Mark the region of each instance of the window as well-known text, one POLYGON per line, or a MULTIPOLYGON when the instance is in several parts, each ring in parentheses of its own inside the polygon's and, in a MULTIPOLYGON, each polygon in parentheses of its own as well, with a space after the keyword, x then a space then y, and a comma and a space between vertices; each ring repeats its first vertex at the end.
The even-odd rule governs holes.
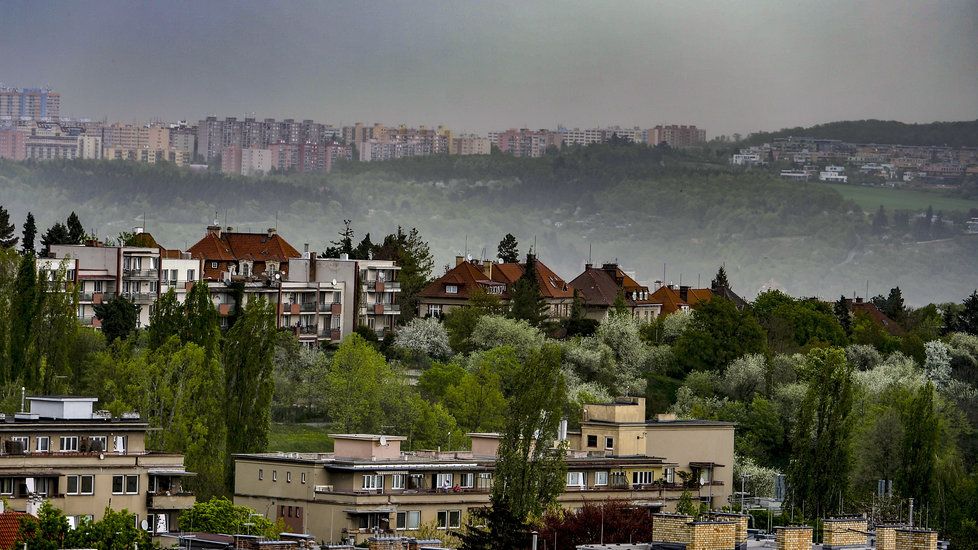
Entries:
POLYGON ((187 281, 194 281, 196 280, 195 271, 194 269, 188 269, 187 272, 187 281))
POLYGON ((440 473, 436 475, 436 488, 441 489, 449 489, 453 487, 453 474, 449 473, 440 473))
POLYGON ((95 280, 94 282, 93 280, 93 292, 96 293, 102 293, 103 291, 103 281, 99 280, 95 280))
POLYGON ((78 452, 78 441, 79 441, 77 436, 60 436, 60 452, 78 452))
POLYGON ((427 310, 428 316, 435 317, 440 317, 442 313, 442 306, 439 304, 429 304, 427 310))
POLYGON ((397 490, 404 490, 404 474, 396 474, 392 476, 392 489, 397 490))
POLYGON ((107 448, 107 436, 91 436, 89 439, 89 447, 91 452, 104 452, 107 448))
POLYGON ((301 483, 304 484, 306 483, 306 473, 302 472, 300 476, 301 483))
POLYGON ((47 436, 37 436, 36 439, 36 452, 48 452, 50 449, 50 438, 47 436))
POLYGON ((445 292, 448 294, 457 294, 458 292, 458 286, 453 284, 447 284, 445 288, 445 292))
POLYGON ((398 512, 396 518, 396 529, 403 529, 414 530, 420 528, 420 511, 407 511, 403 512, 398 512))
POLYGON ((455 528, 459 528, 461 523, 461 510, 442 510, 437 512, 436 525, 438 529, 455 528))
POLYGON ((211 264, 211 268, 213 269, 217 269, 218 267, 218 262, 216 261, 212 261, 211 264))
POLYGON ((595 435, 588 435, 587 438, 587 447, 591 447, 596 448, 597 446, 597 436, 595 435))
POLYGON ((291 483, 292 479, 292 474, 291 472, 287 472, 286 477, 286 481, 287 483, 291 483))
POLYGON ((608 471, 596 471, 594 475, 594 486, 604 486, 608 485, 608 471))
POLYGON ((474 485, 474 473, 464 473, 460 475, 460 487, 465 488, 472 488, 474 485))
POLYGON ((16 436, 10 438, 13 449, 9 452, 17 452, 28 453, 30 449, 29 446, 29 437, 23 436, 16 436))
POLYGON ((605 440, 605 448, 608 449, 613 449, 614 447, 614 438, 612 437, 606 437, 605 440))
POLYGON ((66 494, 70 495, 74 495, 78 494, 79 490, 79 476, 75 475, 67 476, 67 483, 66 494))
POLYGON ((675 483, 675 468, 670 467, 664 469, 664 478, 666 483, 675 483))
POLYGON ((272 472, 272 480, 273 482, 277 482, 277 472, 278 471, 274 470, 272 472))
POLYGON ((67 477, 67 487, 66 494, 71 495, 76 495, 80 494, 85 495, 89 495, 93 494, 94 476, 90 475, 71 475, 67 477))
POLYGON ((575 487, 584 487, 585 485, 583 472, 567 472, 567 481, 565 485, 575 487))
POLYGON ((94 475, 81 475, 80 478, 80 494, 85 495, 90 495, 94 493, 94 475))
POLYGON ((14 492, 15 482, 15 478, 0 478, 0 494, 7 495, 12 495, 14 492))
POLYGON ((138 494, 138 475, 114 475, 112 479, 112 494, 138 494))
POLYGON ((263 480, 264 477, 263 473, 263 469, 258 469, 258 480, 263 480))
POLYGON ((650 484, 654 482, 653 472, 649 471, 637 471, 632 473, 632 485, 641 485, 650 484))
POLYGON ((127 443, 127 436, 114 436, 114 451, 120 454, 126 453, 127 443))
POLYGON ((367 474, 363 476, 362 487, 365 490, 374 490, 383 489, 383 476, 378 474, 376 475, 367 474))

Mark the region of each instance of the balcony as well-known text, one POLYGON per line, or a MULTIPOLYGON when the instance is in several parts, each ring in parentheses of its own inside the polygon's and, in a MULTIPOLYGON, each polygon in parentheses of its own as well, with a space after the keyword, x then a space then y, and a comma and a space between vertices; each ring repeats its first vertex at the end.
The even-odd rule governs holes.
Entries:
POLYGON ((340 329, 336 328, 328 328, 320 331, 320 338, 321 338, 333 341, 339 341, 341 338, 341 333, 340 329))
POLYGON ((123 293, 123 296, 131 300, 137 304, 151 304, 155 301, 157 297, 157 293, 123 293))
POLYGON ((122 274, 126 277, 132 279, 159 279, 159 269, 124 269, 122 274))
POLYGON ((300 308, 301 312, 315 312, 317 309, 317 302, 302 302, 300 308))
POLYGON ((387 314, 400 314, 400 308, 399 304, 372 304, 372 313, 376 315, 387 314))
POLYGON ((295 327, 296 333, 300 335, 314 335, 318 334, 318 327, 314 325, 307 325, 305 326, 301 326, 295 327))
POLYGON ((147 508, 154 510, 185 510, 191 508, 195 503, 196 499, 194 493, 147 493, 147 508))
POLYGON ((365 281, 362 285, 363 290, 367 292, 397 292, 401 289, 399 281, 390 281, 376 280, 374 281, 365 281))

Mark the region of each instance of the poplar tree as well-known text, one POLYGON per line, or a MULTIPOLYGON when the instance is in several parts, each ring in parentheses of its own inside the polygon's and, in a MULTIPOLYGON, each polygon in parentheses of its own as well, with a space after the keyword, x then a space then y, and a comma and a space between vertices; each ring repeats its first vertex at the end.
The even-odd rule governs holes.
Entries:
POLYGON ((14 381, 25 378, 28 370, 35 362, 33 358, 36 354, 36 323, 43 301, 43 296, 37 280, 36 260, 32 252, 21 257, 20 265, 13 287, 13 294, 11 298, 11 323, 9 341, 10 368, 8 381, 14 381))
POLYGON ((498 245, 497 250, 499 258, 506 263, 515 263, 519 261, 519 256, 518 243, 514 235, 507 233, 498 245))
POLYGON ((78 217, 74 211, 72 211, 67 219, 66 227, 68 232, 67 237, 67 244, 76 244, 74 245, 82 244, 85 236, 85 231, 78 217))

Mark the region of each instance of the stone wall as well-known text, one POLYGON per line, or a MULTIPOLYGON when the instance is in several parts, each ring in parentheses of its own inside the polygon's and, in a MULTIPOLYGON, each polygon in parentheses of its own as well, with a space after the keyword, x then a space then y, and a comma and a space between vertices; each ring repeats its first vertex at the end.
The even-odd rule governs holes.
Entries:
POLYGON ((708 522, 694 522, 689 524, 690 532, 689 542, 685 550, 733 550, 737 544, 737 523, 731 522, 710 521, 708 522))
POLYGON ((736 522, 736 541, 739 543, 746 542, 748 537, 749 516, 745 514, 714 512, 708 515, 708 519, 715 521, 736 522))
POLYGON ((793 526, 787 527, 783 526, 775 527, 776 550, 811 550, 813 537, 813 528, 806 526, 793 526))
POLYGON ((660 513, 652 515, 652 538, 654 542, 664 542, 688 544, 690 537, 690 529, 689 525, 693 520, 692 516, 677 514, 669 514, 660 513))
POLYGON ((896 550, 937 550, 937 532, 925 529, 899 528, 895 532, 895 546, 896 550))
POLYGON ((869 543, 867 534, 868 526, 866 518, 829 518, 824 521, 823 528, 823 545, 828 546, 841 546, 854 545, 865 546, 869 543))

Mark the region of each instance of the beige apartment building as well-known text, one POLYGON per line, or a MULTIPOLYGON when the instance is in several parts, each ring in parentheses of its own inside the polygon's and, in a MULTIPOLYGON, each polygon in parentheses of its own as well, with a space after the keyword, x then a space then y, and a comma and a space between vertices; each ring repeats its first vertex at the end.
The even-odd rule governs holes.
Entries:
POLYGON ((45 500, 63 511, 73 528, 84 518, 100 519, 106 507, 116 510, 126 509, 135 515, 136 524, 155 534, 176 531, 179 512, 194 505, 195 496, 183 488, 183 480, 194 474, 185 470, 182 455, 151 452, 146 449, 147 424, 133 412, 114 419, 107 411, 93 411, 97 398, 61 396, 26 397, 30 411, 0 417, 0 495, 7 501, 7 507, 18 511, 35 512, 45 500))
MULTIPOLYGON (((235 456, 234 503, 269 511, 269 519, 281 519, 294 530, 328 542, 360 542, 377 533, 413 534, 422 525, 432 525, 437 529, 458 529, 470 512, 489 504, 500 434, 471 434, 471 451, 401 451, 403 437, 372 434, 335 434, 333 453, 266 453, 235 456)), ((644 398, 629 398, 612 403, 587 406, 580 432, 562 434, 568 448, 566 488, 557 501, 565 508, 578 508, 589 502, 619 498, 654 511, 671 511, 685 489, 715 509, 725 504, 732 490, 734 424, 725 422, 681 421, 666 417, 646 421, 644 398)))

